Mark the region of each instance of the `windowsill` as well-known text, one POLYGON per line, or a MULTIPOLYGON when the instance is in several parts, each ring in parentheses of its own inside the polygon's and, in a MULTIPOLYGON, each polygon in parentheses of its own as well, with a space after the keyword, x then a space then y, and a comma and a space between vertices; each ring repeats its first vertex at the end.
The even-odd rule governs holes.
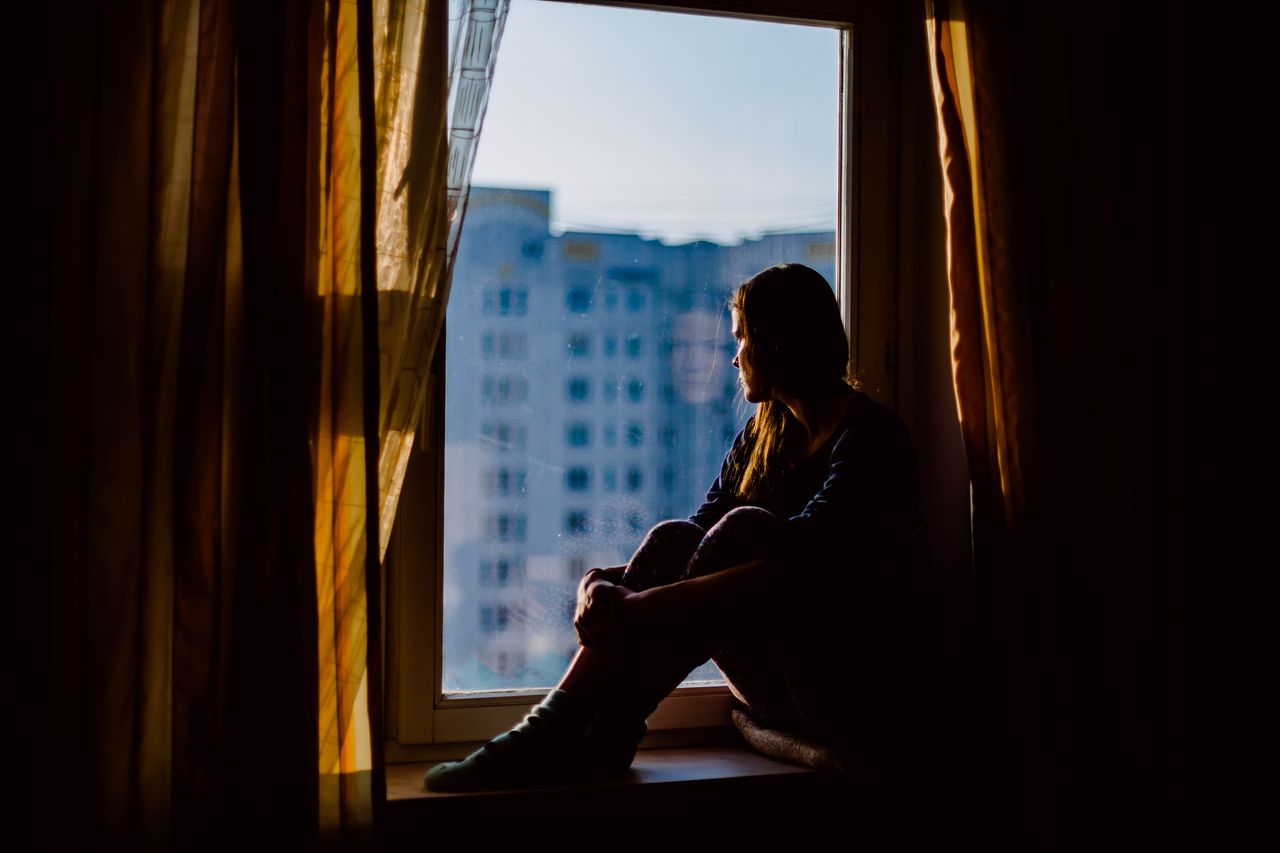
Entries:
POLYGON ((520 836, 528 830, 529 821, 570 826, 589 815, 593 819, 607 821, 644 817, 644 832, 674 829, 694 820, 698 825, 721 824, 734 816, 756 823, 766 813, 780 820, 832 821, 841 810, 832 807, 848 789, 850 779, 771 759, 741 745, 640 750, 628 774, 610 781, 575 786, 468 793, 435 793, 424 789, 422 777, 434 762, 387 765, 387 823, 391 838, 432 838, 446 827, 467 827, 470 833, 481 827, 520 836))

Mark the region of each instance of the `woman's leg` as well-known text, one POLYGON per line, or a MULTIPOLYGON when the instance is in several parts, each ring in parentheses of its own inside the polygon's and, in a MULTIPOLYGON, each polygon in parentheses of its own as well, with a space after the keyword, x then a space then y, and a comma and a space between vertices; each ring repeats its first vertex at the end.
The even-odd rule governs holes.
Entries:
MULTIPOLYGON (((663 689, 669 668, 664 662, 656 666, 652 656, 638 653, 636 649, 583 649, 575 655, 559 685, 514 729, 496 738, 462 761, 435 766, 425 777, 427 788, 440 791, 476 790, 560 781, 591 771, 609 772, 626 770, 646 729, 643 721, 651 710, 637 709, 634 699, 619 707, 611 703, 618 695, 634 696, 635 685, 645 685, 637 694, 645 699, 661 690, 653 706, 671 689, 663 689)), ((702 529, 686 521, 667 521, 652 529, 629 563, 622 582, 633 592, 679 580, 703 535, 702 529)))
MULTIPOLYGON (((755 606, 728 615, 729 622, 717 628, 721 641, 711 655, 736 698, 750 709, 752 715, 764 725, 779 727, 794 725, 797 720, 794 691, 788 679, 779 650, 773 640, 785 610, 784 602, 771 602, 772 606, 755 606)), ((701 577, 767 555, 775 555, 780 541, 781 521, 768 511, 755 507, 741 507, 730 512, 709 531, 687 566, 684 578, 701 577)))
MULTIPOLYGON (((620 584, 636 592, 677 581, 684 575, 691 558, 704 538, 704 531, 693 523, 681 520, 668 520, 660 523, 651 529, 629 562, 620 584)), ((631 680, 642 674, 635 671, 635 662, 627 660, 633 656, 620 651, 614 653, 582 647, 570 663, 557 688, 573 694, 585 702, 596 703, 600 697, 612 693, 619 676, 631 680)))

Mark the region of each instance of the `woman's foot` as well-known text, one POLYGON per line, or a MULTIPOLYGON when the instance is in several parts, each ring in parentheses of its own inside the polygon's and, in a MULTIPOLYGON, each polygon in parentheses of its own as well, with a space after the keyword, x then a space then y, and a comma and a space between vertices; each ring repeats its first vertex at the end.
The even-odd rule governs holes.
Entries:
POLYGON ((441 764, 430 769, 424 779, 425 786, 431 791, 454 792, 564 784, 581 778, 587 769, 584 713, 572 697, 563 691, 552 692, 513 729, 495 738, 463 760, 441 764))

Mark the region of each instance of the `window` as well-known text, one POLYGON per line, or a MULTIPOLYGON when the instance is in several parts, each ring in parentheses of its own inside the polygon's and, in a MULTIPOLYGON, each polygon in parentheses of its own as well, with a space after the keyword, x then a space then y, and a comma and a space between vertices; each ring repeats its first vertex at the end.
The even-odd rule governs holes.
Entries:
POLYGON ((589 333, 574 333, 567 336, 566 343, 566 347, 570 356, 574 358, 585 358, 590 356, 591 352, 591 337, 589 333))
POLYGON ((576 510, 565 514, 564 531, 571 536, 583 536, 589 533, 591 529, 590 516, 588 512, 584 510, 576 510))
POLYGON ((567 383, 567 395, 570 400, 576 402, 584 402, 590 399, 590 380, 585 377, 571 377, 567 383))
POLYGON ((499 333, 487 332, 481 336, 482 355, 485 360, 496 358, 507 360, 516 360, 525 358, 527 354, 527 335, 522 332, 503 332, 499 333))
POLYGON ((527 493, 527 471, 523 469, 513 469, 504 467, 487 472, 484 479, 485 492, 489 495, 503 497, 515 496, 522 497, 527 493))
POLYGON ((482 586, 502 586, 519 585, 524 582, 524 565, 523 560, 516 558, 500 557, 500 558, 482 560, 480 564, 480 582, 482 586))
POLYGON ((594 299, 594 295, 593 291, 585 287, 574 287, 569 290, 565 301, 570 312, 581 314, 586 313, 591 309, 594 299))
POLYGON ((503 542, 514 541, 524 541, 527 533, 527 519, 524 514, 512 513, 500 513, 488 516, 485 533, 489 539, 503 542))
MULTIPOLYGON (((462 242, 478 234, 506 232, 516 239, 503 256, 520 283, 487 285, 465 300, 464 266, 477 258, 461 245, 450 308, 472 306, 479 326, 470 330, 463 350, 452 337, 460 328, 451 313, 433 423, 411 463, 388 566, 397 580, 388 584, 388 627, 394 632, 395 739, 401 745, 484 738, 517 721, 529 700, 494 696, 477 716, 478 699, 454 700, 459 687, 437 668, 437 656, 448 657, 453 639, 445 632, 452 613, 462 613, 485 642, 470 667, 493 678, 486 687, 538 685, 541 648, 551 657, 569 655, 574 645, 549 636, 541 646, 519 645, 537 634, 535 609, 565 617, 572 602, 564 593, 587 567, 608 563, 615 552, 603 535, 608 527, 621 542, 641 535, 664 511, 691 512, 687 494, 705 492, 701 466, 716 467, 747 412, 738 402, 724 347, 670 346, 675 341, 700 341, 704 326, 714 331, 725 296, 719 285, 777 260, 800 260, 820 268, 836 285, 843 304, 852 306, 851 248, 858 245, 858 271, 890 282, 895 241, 875 230, 897 221, 884 201, 896 178, 896 160, 866 158, 848 131, 842 141, 841 214, 837 235, 822 239, 801 229, 762 240, 762 234, 658 240, 624 223, 600 222, 607 239, 590 236, 592 221, 573 220, 570 228, 539 230, 529 211, 553 208, 545 191, 507 192, 520 206, 507 212, 473 203, 494 180, 478 174, 462 242), (482 385, 483 374, 466 361, 483 357, 485 333, 493 335, 490 353, 499 358, 503 330, 526 333, 524 403, 511 401, 521 393, 508 383, 506 407, 473 416, 444 401, 454 392, 482 385), (562 346, 589 371, 593 360, 628 359, 617 402, 574 408, 566 376, 548 373, 544 361, 562 346), (526 469, 526 513, 495 509, 474 514, 465 509, 468 500, 489 501, 475 472, 489 469, 497 453, 511 470, 526 469), (452 560, 448 518, 459 508, 470 529, 472 582, 489 590, 459 591, 436 560, 452 560), (602 505, 558 506, 541 498, 550 489, 567 499, 569 467, 589 467, 602 505), (685 269, 702 271, 697 280, 716 282, 711 290, 678 290, 680 278, 644 252, 674 249, 689 254, 685 269), (695 463, 665 456, 666 442, 646 442, 645 424, 677 429, 676 450, 707 457, 695 463), (521 579, 499 584, 498 560, 523 559, 521 579), (592 336, 584 354, 575 357, 566 336, 573 332, 592 336), (563 552, 548 555, 539 544, 546 535, 563 536, 563 552), (661 503, 648 503, 646 469, 659 479, 661 503), (613 435, 612 465, 595 461, 613 435), (716 246, 738 246, 742 269, 724 252, 716 246), (613 273, 630 267, 640 277, 632 281, 613 273), (639 381, 639 401, 631 402, 630 380, 639 381), (835 244, 825 260, 814 244, 835 244), (851 219, 856 210, 875 210, 877 215, 851 219), (632 469, 639 473, 638 492, 631 493, 632 469), (602 429, 600 447, 593 447, 593 428, 602 429), (450 437, 466 437, 471 443, 455 448, 450 437), (543 397, 561 406, 546 414, 543 397), (619 420, 607 405, 627 407, 619 420), (504 306, 500 290, 513 289, 504 306), (662 393, 643 393, 654 382, 662 393)), ((897 124, 884 96, 858 84, 857 66, 846 61, 831 87, 850 94, 840 127, 889 134, 897 124)), ((890 79, 875 51, 893 42, 894 28, 877 12, 860 23, 861 41, 873 52, 858 61, 875 69, 867 80, 890 79)), ((881 331, 864 306, 896 303, 864 289, 858 291, 860 335, 855 350, 875 353, 881 331)), ((723 690, 707 688, 674 696, 664 708, 704 707, 722 717, 726 705, 723 690)), ((804 9, 828 9, 821 23, 849 27, 851 14, 865 15, 861 3, 815 0, 804 9)), ((498 132, 501 71, 486 124, 486 136, 498 132)), ((521 1, 515 0, 503 50, 514 49, 521 1)), ((504 56, 506 79, 519 78, 513 53, 504 56)), ((709 71, 689 74, 686 79, 722 79, 709 71)), ((848 34, 839 38, 845 55, 854 55, 848 34)), ((745 121, 739 124, 774 132, 772 125, 745 121)), ((494 383, 490 393, 497 408, 502 386, 494 383)), ((874 151, 893 152, 893 145, 878 141, 874 151)), ((650 724, 663 728, 665 709, 650 724)), ((496 269, 488 280, 503 282, 496 269)))
POLYGON ((523 451, 527 445, 527 428, 523 425, 514 425, 504 422, 486 422, 481 429, 481 441, 498 451, 523 451))
POLYGON ((509 315, 522 316, 526 314, 528 309, 528 293, 526 288, 503 287, 501 288, 484 288, 483 293, 483 313, 487 315, 494 315, 505 316, 509 315))
POLYGON ((565 484, 568 491, 582 492, 590 490, 591 481, 591 473, 589 468, 580 466, 575 466, 566 470, 565 477, 565 484))
POLYGON ((576 421, 569 424, 566 429, 566 444, 571 447, 576 447, 580 448, 590 446, 591 440, 591 434, 590 425, 586 422, 580 421, 576 421))
POLYGON ((528 395, 528 381, 523 376, 515 375, 501 375, 497 376, 487 375, 482 378, 482 399, 486 404, 503 405, 526 402, 528 395))

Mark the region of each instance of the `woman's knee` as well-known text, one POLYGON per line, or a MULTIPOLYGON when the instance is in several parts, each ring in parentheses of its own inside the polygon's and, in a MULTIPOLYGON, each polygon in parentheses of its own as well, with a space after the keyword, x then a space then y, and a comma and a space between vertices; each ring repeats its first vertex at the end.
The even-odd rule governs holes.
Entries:
POLYGON ((669 556, 683 556, 686 561, 704 537, 706 533, 695 524, 686 520, 674 519, 660 522, 651 528, 640 546, 639 551, 658 550, 669 556))
POLYGON ((741 506, 733 509, 726 513, 716 525, 709 531, 709 535, 719 532, 728 532, 735 536, 752 535, 773 531, 779 523, 777 517, 767 510, 754 506, 741 506))
POLYGON ((704 530, 687 520, 669 520, 658 523, 650 530, 630 561, 622 583, 633 589, 639 590, 672 582, 679 578, 704 537, 704 530))
POLYGON ((776 516, 761 507, 738 507, 728 513, 708 531, 691 562, 688 573, 689 577, 708 574, 762 557, 768 557, 774 555, 782 527, 776 516))

